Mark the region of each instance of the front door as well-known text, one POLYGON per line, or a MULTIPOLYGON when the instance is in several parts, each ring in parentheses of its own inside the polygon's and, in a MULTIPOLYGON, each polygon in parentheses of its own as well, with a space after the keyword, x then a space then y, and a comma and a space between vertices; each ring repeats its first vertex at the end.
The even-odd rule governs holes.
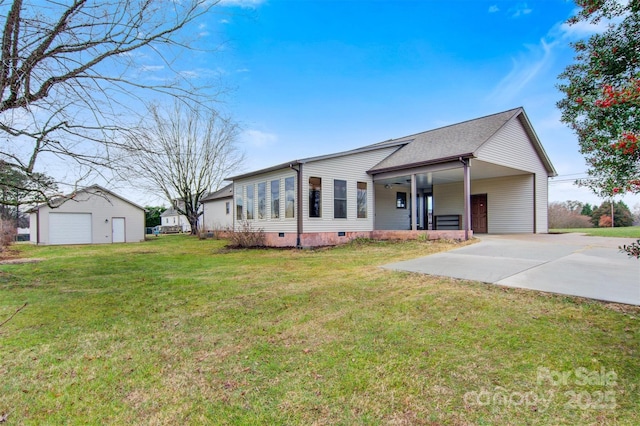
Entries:
POLYGON ((488 233, 487 216, 487 194, 477 194, 471 196, 471 227, 474 233, 488 233))

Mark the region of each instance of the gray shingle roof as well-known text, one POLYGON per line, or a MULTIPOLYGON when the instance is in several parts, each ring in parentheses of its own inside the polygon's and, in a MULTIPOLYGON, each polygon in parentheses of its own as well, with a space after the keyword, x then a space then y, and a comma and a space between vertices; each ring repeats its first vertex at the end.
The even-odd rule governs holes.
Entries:
POLYGON ((209 194, 201 200, 202 202, 209 201, 217 200, 218 199, 229 198, 233 196, 233 184, 230 184, 214 192, 209 194))
POLYGON ((170 207, 164 211, 160 216, 163 217, 167 217, 179 215, 179 214, 176 209, 172 208, 174 207, 170 207))
POLYGON ((397 150, 372 168, 368 173, 378 173, 449 161, 462 157, 474 157, 477 150, 495 134, 498 130, 515 117, 520 116, 522 123, 550 176, 555 176, 556 173, 526 115, 523 108, 519 107, 514 109, 412 135, 380 142, 355 149, 326 155, 296 160, 267 168, 236 176, 227 178, 227 180, 234 180, 310 162, 322 160, 389 147, 398 147, 397 150))
MULTIPOLYGON (((95 195, 100 196, 112 196, 118 198, 123 201, 130 204, 135 207, 145 211, 147 210, 143 207, 97 184, 95 184, 78 190, 71 194, 49 200, 52 205, 57 207, 67 201, 73 199, 76 194, 82 193, 86 193, 95 195)), ((40 209, 40 208, 49 206, 45 203, 34 206, 26 212, 34 212, 40 209)))
POLYGON ((407 144, 372 168, 369 172, 378 172, 427 164, 463 156, 468 156, 474 153, 492 136, 513 117, 523 112, 522 107, 503 112, 428 131, 398 139, 397 141, 407 139, 407 144))

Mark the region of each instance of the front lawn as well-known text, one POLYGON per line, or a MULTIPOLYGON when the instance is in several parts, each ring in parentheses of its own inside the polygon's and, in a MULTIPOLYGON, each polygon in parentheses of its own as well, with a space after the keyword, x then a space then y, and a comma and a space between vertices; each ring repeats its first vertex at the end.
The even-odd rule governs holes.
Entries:
POLYGON ((186 236, 169 236, 139 244, 65 247, 19 246, 21 256, 43 259, 40 263, 0 265, 0 323, 15 315, 0 328, 0 420, 6 416, 6 424, 331 424, 640 424, 639 309, 451 279, 382 270, 379 265, 453 248, 453 243, 406 242, 402 243, 364 242, 323 250, 225 250, 225 241, 199 240, 186 236))
POLYGON ((629 227, 585 228, 550 229, 550 233, 584 233, 593 236, 611 237, 628 238, 640 238, 640 226, 629 227))

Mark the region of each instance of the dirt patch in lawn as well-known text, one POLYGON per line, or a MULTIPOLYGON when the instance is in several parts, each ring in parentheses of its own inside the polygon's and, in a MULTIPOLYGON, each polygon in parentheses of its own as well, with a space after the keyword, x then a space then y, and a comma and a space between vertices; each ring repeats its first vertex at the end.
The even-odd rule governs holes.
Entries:
POLYGON ((44 260, 45 259, 39 258, 3 258, 5 259, 0 259, 0 265, 11 264, 21 264, 34 263, 38 263, 44 260))

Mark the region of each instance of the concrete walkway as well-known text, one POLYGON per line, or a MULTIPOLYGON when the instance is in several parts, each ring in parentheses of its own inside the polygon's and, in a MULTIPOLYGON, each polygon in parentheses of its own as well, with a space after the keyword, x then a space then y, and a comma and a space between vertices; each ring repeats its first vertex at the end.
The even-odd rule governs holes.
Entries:
POLYGON ((412 260, 385 265, 383 268, 465 279, 501 285, 583 297, 612 302, 640 305, 640 260, 630 257, 619 251, 618 246, 632 243, 635 239, 598 237, 570 233, 563 234, 489 235, 479 236, 480 242, 469 246, 412 260))

